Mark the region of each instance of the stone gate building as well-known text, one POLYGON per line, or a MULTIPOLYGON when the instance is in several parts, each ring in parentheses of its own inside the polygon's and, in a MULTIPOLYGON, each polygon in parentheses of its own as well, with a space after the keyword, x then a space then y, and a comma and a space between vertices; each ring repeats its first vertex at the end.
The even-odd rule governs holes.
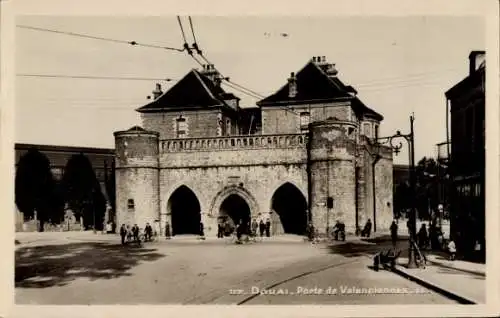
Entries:
POLYGON ((240 98, 221 89, 221 77, 211 64, 200 70, 192 70, 164 94, 158 86, 153 101, 137 110, 141 115, 143 126, 115 133, 117 201, 117 224, 143 224, 159 220, 163 231, 168 221, 174 234, 198 234, 200 220, 204 225, 206 235, 216 236, 217 224, 222 218, 234 222, 256 218, 270 219, 272 232, 276 234, 284 233, 303 234, 309 221, 323 233, 338 220, 343 220, 349 232, 371 219, 377 231, 388 229, 393 218, 392 203, 392 153, 388 148, 374 146, 373 140, 377 137, 382 116, 362 103, 353 87, 347 86, 339 80, 334 64, 327 63, 324 57, 315 57, 296 73, 292 73, 286 84, 271 95, 257 103, 258 107, 242 108, 239 104, 240 98))

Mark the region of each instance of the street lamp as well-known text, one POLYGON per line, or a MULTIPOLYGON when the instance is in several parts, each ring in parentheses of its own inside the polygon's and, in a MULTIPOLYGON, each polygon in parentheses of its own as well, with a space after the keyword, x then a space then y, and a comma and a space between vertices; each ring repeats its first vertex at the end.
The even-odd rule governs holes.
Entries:
POLYGON ((403 134, 398 130, 395 135, 379 138, 376 139, 377 149, 379 148, 379 145, 385 144, 390 147, 395 154, 398 155, 402 147, 402 142, 395 143, 395 141, 403 139, 408 143, 409 150, 410 172, 411 210, 408 227, 409 229, 409 253, 408 268, 415 268, 418 266, 416 260, 416 252, 414 248, 414 244, 416 237, 416 202, 415 198, 416 194, 416 182, 415 165, 414 142, 414 116, 413 113, 410 117, 410 134, 403 134))

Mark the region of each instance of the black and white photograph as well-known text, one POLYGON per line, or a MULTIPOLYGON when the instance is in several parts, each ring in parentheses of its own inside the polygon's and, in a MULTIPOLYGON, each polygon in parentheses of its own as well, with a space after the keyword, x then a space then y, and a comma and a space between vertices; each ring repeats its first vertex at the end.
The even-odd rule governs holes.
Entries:
POLYGON ((485 305, 487 301, 486 249, 498 248, 487 240, 486 183, 487 97, 487 67, 490 62, 486 15, 358 15, 346 16, 224 15, 181 12, 177 14, 137 15, 16 15, 14 19, 15 51, 12 155, 14 270, 13 298, 16 305, 443 305, 485 305))

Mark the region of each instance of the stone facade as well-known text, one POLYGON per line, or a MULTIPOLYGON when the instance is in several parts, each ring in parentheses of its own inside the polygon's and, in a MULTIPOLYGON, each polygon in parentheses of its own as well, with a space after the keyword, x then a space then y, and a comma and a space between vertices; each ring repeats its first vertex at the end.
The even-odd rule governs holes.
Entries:
MULTIPOLYGON (((148 106, 142 115, 143 127, 115 133, 116 146, 117 224, 137 224, 142 228, 146 222, 160 221, 163 235, 167 223, 175 234, 197 234, 198 222, 203 223, 205 235, 216 236, 217 224, 227 216, 235 223, 243 219, 255 219, 270 220, 273 234, 288 233, 303 234, 307 223, 312 222, 322 235, 339 220, 345 221, 348 232, 353 233, 370 218, 378 231, 387 231, 393 218, 392 203, 392 153, 386 147, 375 150, 372 146, 381 117, 360 112, 359 100, 344 97, 320 102, 296 102, 287 109, 270 105, 261 105, 261 130, 251 135, 239 134, 238 117, 233 117, 230 130, 227 134, 220 133, 225 117, 213 118, 213 114, 225 114, 222 103, 222 109, 176 109, 156 111, 148 106), (180 115, 190 120, 189 135, 176 139, 174 120, 180 115), (363 130, 364 123, 370 124, 369 129, 363 130), (374 166, 375 154, 379 157, 374 166), (304 112, 308 121, 304 122, 304 112)), ((156 103, 163 103, 160 96, 156 103)), ((299 79, 298 92, 302 88, 299 79)))

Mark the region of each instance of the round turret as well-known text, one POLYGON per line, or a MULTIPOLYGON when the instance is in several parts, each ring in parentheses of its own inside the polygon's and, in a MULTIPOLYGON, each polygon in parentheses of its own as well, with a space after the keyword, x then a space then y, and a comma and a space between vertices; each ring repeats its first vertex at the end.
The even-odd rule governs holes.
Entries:
POLYGON ((342 121, 331 118, 324 121, 311 123, 309 127, 309 151, 310 187, 310 206, 313 224, 322 234, 330 234, 336 221, 344 222, 347 231, 351 231, 354 226, 355 208, 355 194, 356 178, 355 174, 356 142, 356 136, 357 124, 349 121, 342 121))
POLYGON ((132 226, 136 224, 143 230, 147 222, 154 225, 154 221, 159 219, 159 195, 158 191, 159 171, 159 133, 145 130, 139 126, 135 126, 130 129, 125 131, 119 131, 114 133, 115 138, 116 198, 116 221, 119 226, 123 224, 132 226))

